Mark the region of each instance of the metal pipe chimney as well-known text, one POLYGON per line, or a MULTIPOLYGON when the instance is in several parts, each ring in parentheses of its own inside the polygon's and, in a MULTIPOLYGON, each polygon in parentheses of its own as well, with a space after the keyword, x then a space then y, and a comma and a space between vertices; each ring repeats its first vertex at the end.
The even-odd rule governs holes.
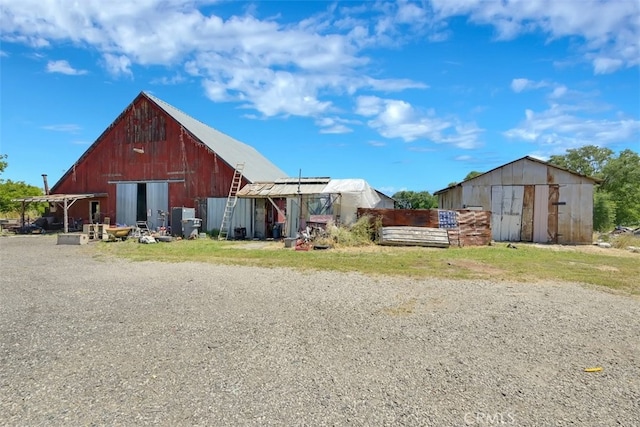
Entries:
POLYGON ((47 178, 47 174, 42 174, 44 185, 44 189, 45 195, 49 195, 49 188, 47 178))

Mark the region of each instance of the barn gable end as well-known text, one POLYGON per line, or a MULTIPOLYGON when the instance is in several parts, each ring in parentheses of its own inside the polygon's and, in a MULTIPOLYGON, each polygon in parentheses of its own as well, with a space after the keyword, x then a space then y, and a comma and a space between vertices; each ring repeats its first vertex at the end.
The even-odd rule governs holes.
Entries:
POLYGON ((90 200, 72 207, 69 214, 88 222, 97 202, 101 218, 108 217, 113 221, 131 222, 133 217, 141 217, 146 210, 148 222, 158 223, 158 211, 177 206, 197 207, 199 202, 208 198, 220 198, 227 197, 232 181, 234 170, 238 163, 244 163, 243 185, 255 181, 281 178, 287 175, 253 148, 207 126, 154 96, 141 92, 83 154, 51 189, 51 193, 106 193, 107 197, 93 202, 94 208, 89 207, 90 200))

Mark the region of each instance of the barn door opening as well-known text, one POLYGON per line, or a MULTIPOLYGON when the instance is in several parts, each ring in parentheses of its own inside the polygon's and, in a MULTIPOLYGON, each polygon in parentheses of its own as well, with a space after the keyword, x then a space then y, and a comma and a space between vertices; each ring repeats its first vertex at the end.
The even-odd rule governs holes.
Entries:
POLYGON ((89 203, 89 207, 90 211, 89 213, 90 223, 99 223, 101 222, 100 211, 100 205, 99 201, 90 201, 89 203))
POLYGON ((147 221, 147 210, 146 199, 147 187, 146 183, 138 183, 137 186, 136 209, 136 221, 147 221))
POLYGON ((151 182, 149 183, 118 183, 116 195, 116 220, 118 224, 135 225, 137 221, 146 221, 149 228, 155 229, 163 225, 161 212, 168 212, 168 182, 151 182))

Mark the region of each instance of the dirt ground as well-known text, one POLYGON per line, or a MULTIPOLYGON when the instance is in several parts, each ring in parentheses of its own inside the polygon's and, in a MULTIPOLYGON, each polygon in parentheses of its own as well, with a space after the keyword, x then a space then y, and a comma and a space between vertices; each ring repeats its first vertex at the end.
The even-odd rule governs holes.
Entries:
POLYGON ((498 425, 537 426, 640 426, 640 300, 571 283, 517 283, 498 281, 388 278, 330 272, 313 272, 193 263, 132 262, 97 256, 90 246, 58 246, 54 236, 19 236, 0 239, 0 425, 197 425, 358 426, 381 425, 433 426, 498 425))

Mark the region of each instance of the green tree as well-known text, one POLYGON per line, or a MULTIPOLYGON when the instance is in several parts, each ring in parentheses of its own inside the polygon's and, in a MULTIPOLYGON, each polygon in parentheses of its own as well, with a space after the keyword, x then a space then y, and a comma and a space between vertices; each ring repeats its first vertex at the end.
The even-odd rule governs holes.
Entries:
POLYGON ((640 154, 629 149, 627 149, 619 153, 618 157, 612 158, 605 166, 603 170, 604 180, 600 188, 601 191, 607 192, 616 205, 615 220, 616 224, 630 226, 640 224, 640 154))
POLYGON ((8 156, 5 154, 0 154, 0 174, 2 174, 8 165, 7 161, 6 160, 8 156))
POLYGON ((575 149, 568 149, 565 155, 555 155, 550 157, 549 163, 578 173, 587 176, 592 177, 601 178, 605 167, 612 158, 614 153, 611 149, 588 145, 583 147, 575 149))
POLYGON ((396 193, 391 197, 397 201, 399 207, 405 209, 428 209, 437 208, 438 204, 438 200, 436 196, 432 195, 427 191, 418 192, 412 191, 401 191, 396 193))
MULTIPOLYGON (((11 199, 40 195, 43 195, 43 191, 41 188, 33 186, 21 181, 16 182, 9 180, 0 179, 0 213, 16 213, 22 210, 21 202, 15 202, 11 199)), ((5 154, 0 155, 0 174, 3 173, 8 166, 7 157, 6 153, 5 154)), ((30 209, 35 209, 39 215, 45 212, 45 204, 38 204, 30 207, 30 209)))
POLYGON ((581 174, 601 179, 602 183, 597 187, 594 197, 594 215, 593 220, 595 229, 601 231, 612 228, 613 225, 622 225, 631 226, 640 224, 640 157, 637 152, 627 149, 622 151, 616 157, 612 150, 589 145, 576 149, 569 149, 565 155, 555 155, 550 158, 549 163, 556 165, 581 174))
MULTIPOLYGON (((5 213, 11 213, 20 212, 22 208, 21 203, 12 201, 12 199, 33 196, 38 196, 43 195, 42 189, 25 183, 21 181, 15 182, 11 180, 0 180, 0 212, 5 213)), ((40 203, 35 206, 30 206, 30 209, 36 209, 40 215, 44 212, 45 205, 40 203)))
POLYGON ((471 179, 475 177, 483 174, 483 172, 475 171, 471 171, 464 177, 463 181, 465 181, 471 179))
POLYGON ((593 218, 593 229, 601 232, 613 229, 615 225, 616 215, 616 205, 607 192, 603 191, 596 191, 594 195, 593 218))

